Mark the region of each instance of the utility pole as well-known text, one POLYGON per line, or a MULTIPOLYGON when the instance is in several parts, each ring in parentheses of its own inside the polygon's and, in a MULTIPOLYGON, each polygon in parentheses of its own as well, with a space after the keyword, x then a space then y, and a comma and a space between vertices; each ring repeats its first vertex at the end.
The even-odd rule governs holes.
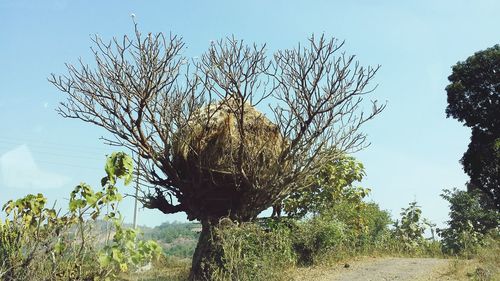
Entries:
POLYGON ((137 162, 136 185, 135 189, 134 206, 133 225, 134 230, 135 229, 137 228, 137 223, 138 205, 138 201, 137 196, 138 198, 139 182, 139 177, 140 167, 139 163, 140 155, 138 152, 137 157, 137 162))

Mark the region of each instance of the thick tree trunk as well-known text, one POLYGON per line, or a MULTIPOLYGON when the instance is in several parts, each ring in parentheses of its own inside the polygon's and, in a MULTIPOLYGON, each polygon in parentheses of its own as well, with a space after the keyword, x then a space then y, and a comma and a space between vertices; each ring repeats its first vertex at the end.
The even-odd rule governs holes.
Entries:
POLYGON ((201 281, 210 280, 216 270, 221 268, 223 265, 222 260, 223 252, 219 238, 216 232, 216 228, 218 227, 217 223, 213 223, 209 221, 202 221, 202 229, 197 246, 193 255, 192 264, 189 280, 194 281, 201 281))

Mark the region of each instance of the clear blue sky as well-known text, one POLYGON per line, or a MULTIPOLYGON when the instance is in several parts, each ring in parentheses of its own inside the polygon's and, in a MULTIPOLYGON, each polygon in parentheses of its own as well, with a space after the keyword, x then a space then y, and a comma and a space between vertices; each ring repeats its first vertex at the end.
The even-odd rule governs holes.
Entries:
MULTIPOLYGON (((254 1, 73 1, 66 0, 45 1, 0 0, 0 204, 28 193, 44 192, 50 200, 63 204, 73 186, 83 180, 97 187, 103 172, 104 155, 115 150, 102 144, 99 139, 105 131, 80 121, 63 119, 53 110, 65 97, 46 81, 50 73, 64 73, 64 62, 75 62, 80 57, 91 64, 89 35, 97 33, 105 38, 130 34, 133 28, 130 14, 134 13, 143 32, 171 32, 183 36, 188 47, 185 55, 198 56, 209 46, 209 42, 232 34, 248 42, 267 43, 269 50, 295 47, 298 42, 305 42, 308 35, 322 33, 347 41, 344 50, 349 54, 355 54, 362 65, 382 65, 374 83, 379 85, 372 98, 388 102, 387 110, 364 128, 372 145, 355 156, 364 163, 368 175, 362 185, 372 188, 371 199, 397 216, 402 208, 415 198, 423 208, 424 215, 439 225, 447 219, 448 206, 439 196, 443 188, 463 187, 467 180, 458 161, 468 146, 470 130, 454 120, 445 118, 447 77, 452 65, 474 53, 500 42, 500 1, 492 0, 408 1, 270 1, 266 0, 254 1)), ((142 211, 140 215, 140 224, 156 225, 168 220, 183 220, 183 215, 164 215, 156 211, 142 211)), ((122 205, 126 220, 131 221, 132 200, 126 200, 122 205)))

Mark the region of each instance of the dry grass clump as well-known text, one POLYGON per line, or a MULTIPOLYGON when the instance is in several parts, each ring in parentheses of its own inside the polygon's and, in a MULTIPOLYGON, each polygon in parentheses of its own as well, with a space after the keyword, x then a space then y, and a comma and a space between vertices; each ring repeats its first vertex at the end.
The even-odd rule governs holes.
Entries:
POLYGON ((236 170, 239 160, 246 159, 242 164, 245 171, 252 171, 256 165, 267 167, 273 164, 281 153, 285 144, 277 126, 268 119, 260 112, 246 102, 243 106, 233 99, 229 98, 202 108, 194 113, 186 128, 180 130, 173 145, 174 157, 178 162, 183 162, 190 166, 222 173, 235 173, 241 172, 236 170))
POLYGON ((183 281, 188 280, 189 272, 191 265, 191 260, 169 256, 162 255, 159 259, 155 260, 151 265, 151 269, 144 271, 140 271, 132 273, 127 275, 123 274, 120 280, 129 281, 183 281))
POLYGON ((445 274, 455 280, 470 280, 487 281, 500 280, 500 240, 498 234, 490 234, 484 241, 484 245, 478 247, 475 256, 471 259, 464 259, 457 257, 450 262, 449 271, 445 274))

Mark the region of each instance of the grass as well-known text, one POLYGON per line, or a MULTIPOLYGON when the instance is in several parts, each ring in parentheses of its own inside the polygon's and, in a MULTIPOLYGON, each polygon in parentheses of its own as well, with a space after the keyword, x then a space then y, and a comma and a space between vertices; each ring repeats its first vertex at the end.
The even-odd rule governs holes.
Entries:
MULTIPOLYGON (((292 253, 283 256, 283 249, 290 243, 284 235, 289 233, 274 233, 264 232, 254 225, 241 226, 223 234, 225 240, 227 269, 239 276, 238 280, 313 280, 327 274, 332 274, 347 264, 387 257, 424 257, 449 258, 449 264, 447 268, 436 271, 436 280, 470 280, 487 281, 500 280, 500 239, 491 236, 485 240, 485 244, 477 249, 472 259, 468 259, 463 256, 459 257, 444 256, 440 251, 439 242, 431 242, 412 252, 405 252, 401 246, 393 239, 383 240, 386 246, 368 247, 357 250, 348 244, 344 245, 322 252, 316 256, 312 265, 302 266, 292 262, 283 262, 283 259, 293 257, 292 253), (274 243, 281 246, 273 247, 268 243, 274 243)), ((171 256, 165 256, 154 263, 153 267, 150 271, 130 274, 122 279, 133 281, 158 281, 162 280, 173 281, 187 280, 189 274, 190 260, 171 256)), ((213 280, 235 280, 233 275, 220 272, 220 276, 214 276, 213 280)))
POLYGON ((191 259, 173 257, 171 256, 161 256, 158 260, 154 261, 151 269, 143 272, 138 272, 126 275, 122 275, 121 278, 128 281, 183 281, 188 279, 190 267, 191 267, 191 259))
POLYGON ((497 237, 487 237, 484 241, 484 245, 479 247, 472 259, 466 259, 459 257, 455 257, 450 263, 448 271, 445 275, 456 280, 466 280, 489 281, 500 280, 500 239, 497 237))

